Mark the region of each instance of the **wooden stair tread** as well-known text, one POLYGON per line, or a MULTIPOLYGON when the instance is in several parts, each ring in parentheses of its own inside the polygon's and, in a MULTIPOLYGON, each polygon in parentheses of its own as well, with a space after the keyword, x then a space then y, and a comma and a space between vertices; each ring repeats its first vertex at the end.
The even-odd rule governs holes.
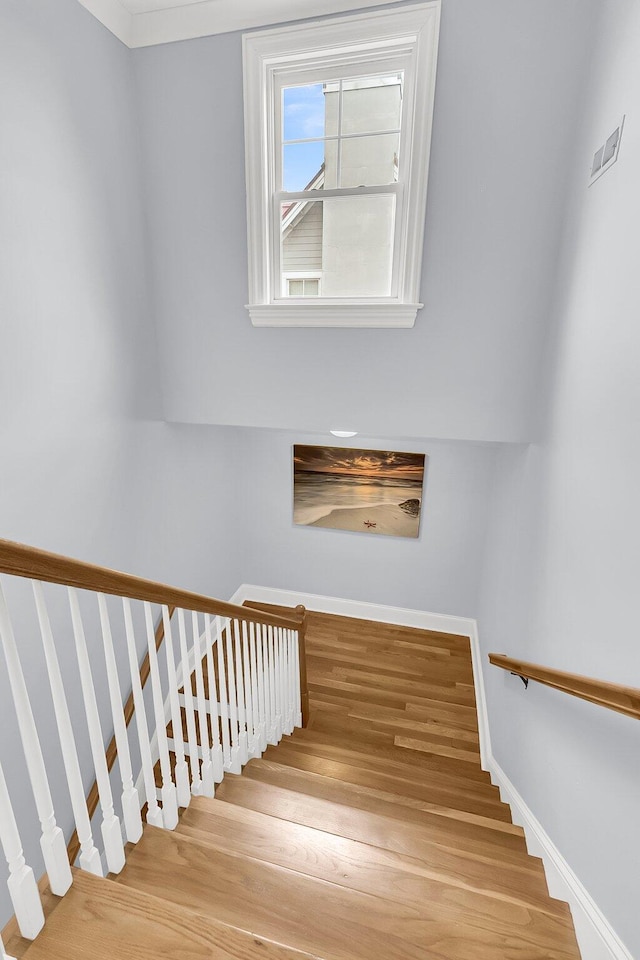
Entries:
POLYGON ((295 789, 301 792, 308 792, 317 796, 342 798, 339 802, 348 802, 358 806, 369 806, 371 801, 382 802, 389 811, 389 815, 419 823, 436 823, 443 829, 448 829, 457 834, 466 829, 490 836, 497 843, 521 849, 524 843, 524 836, 522 828, 506 821, 467 812, 401 795, 372 787, 335 779, 320 774, 264 759, 250 761, 244 769, 243 776, 284 786, 290 783, 295 784, 295 789))
POLYGON ((263 759, 272 761, 329 777, 395 795, 399 798, 410 798, 495 819, 511 822, 510 808, 500 801, 499 796, 479 797, 461 790, 450 784, 440 784, 435 780, 428 784, 418 784, 378 771, 371 771, 336 760, 310 755, 296 749, 296 741, 281 745, 275 748, 271 747, 263 754, 263 759))
POLYGON ((165 899, 239 927, 250 917, 251 928, 258 936, 286 942, 299 949, 336 960, 369 959, 379 953, 382 938, 387 960, 424 960, 425 949, 441 960, 459 960, 461 943, 474 944, 475 957, 496 960, 511 960, 518 945, 526 944, 529 950, 546 950, 544 955, 559 960, 571 959, 574 942, 571 924, 565 919, 487 897, 474 897, 464 893, 468 910, 464 913, 447 899, 452 887, 437 902, 428 901, 420 908, 342 887, 268 863, 219 851, 213 845, 175 833, 147 827, 142 841, 134 849, 118 882, 138 889, 160 891, 165 899))
POLYGON ((433 863, 320 829, 277 818, 227 802, 195 797, 190 807, 184 814, 177 830, 186 835, 205 840, 221 849, 278 864, 289 869, 388 899, 414 904, 419 907, 439 894, 433 883, 456 887, 472 896, 493 896, 566 919, 568 912, 567 905, 549 897, 542 871, 528 874, 526 890, 518 891, 502 885, 496 890, 486 881, 492 877, 491 864, 476 862, 472 878, 458 870, 445 872, 433 863))
POLYGON ((51 913, 44 929, 23 955, 26 960, 162 960, 236 960, 312 960, 308 955, 223 924, 212 918, 188 912, 165 899, 74 869, 74 882, 70 890, 51 913))
POLYGON ((428 786, 434 784, 480 798, 491 799, 499 799, 499 789, 489 782, 464 777, 455 774, 436 771, 417 765, 409 757, 404 761, 382 758, 376 753, 351 748, 348 744, 338 745, 321 740, 316 741, 300 736, 300 731, 296 731, 292 737, 284 737, 279 746, 286 750, 291 748, 303 753, 345 763, 373 772, 385 773, 398 779, 412 784, 428 786))
POLYGON ((492 889, 529 889, 530 883, 540 890, 547 888, 541 861, 520 851, 512 851, 487 842, 466 840, 462 847, 452 836, 366 810, 361 810, 351 806, 240 777, 232 777, 218 790, 217 798, 234 805, 312 827, 419 859, 443 871, 481 879, 487 884, 491 878, 492 889))
POLYGON ((462 821, 452 821, 437 816, 428 817, 410 808, 404 808, 364 793, 338 789, 321 778, 315 780, 273 777, 268 772, 258 779, 247 777, 227 777, 216 789, 216 798, 254 807, 256 803, 267 804, 257 808, 278 815, 271 805, 271 789, 279 791, 277 803, 284 803, 284 799, 293 800, 312 809, 316 802, 329 802, 342 813, 350 811, 364 818, 373 814, 385 822, 400 825, 411 831, 417 840, 421 840, 463 853, 489 857, 490 859, 511 864, 521 864, 527 855, 523 837, 493 832, 462 821))

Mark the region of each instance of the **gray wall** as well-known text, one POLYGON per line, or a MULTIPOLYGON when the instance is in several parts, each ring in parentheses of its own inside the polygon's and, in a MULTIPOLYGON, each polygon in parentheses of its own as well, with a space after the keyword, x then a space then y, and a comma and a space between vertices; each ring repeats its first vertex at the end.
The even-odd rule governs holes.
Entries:
POLYGON ((171 420, 324 431, 347 421, 364 434, 495 440, 529 440, 536 434, 536 391, 555 268, 567 160, 586 55, 590 50, 592 4, 581 0, 515 4, 510 0, 446 0, 443 9, 422 293, 425 304, 412 331, 252 329, 246 310, 247 288, 241 41, 237 33, 134 51, 143 138, 143 158, 149 213, 155 307, 163 363, 172 373, 164 394, 165 416, 171 420))
MULTIPOLYGON (((224 595, 239 583, 232 556, 233 528, 226 520, 227 443, 223 429, 210 451, 201 455, 195 431, 149 422, 160 414, 157 350, 149 314, 136 116, 133 106, 130 53, 74 0, 5 0, 0 6, 0 211, 0 536, 224 595)), ((28 584, 8 586, 13 617, 43 739, 55 799, 67 836, 71 827, 60 753, 56 746, 44 668, 28 584)), ((19 816, 27 857, 39 876, 42 871, 35 812, 27 782, 3 658, 0 653, 0 755, 19 816)), ((52 599, 53 620, 78 730, 83 728, 68 616, 62 599, 52 599)), ((10 914, 4 859, 0 858, 0 928, 10 914)), ((99 690, 106 737, 111 735, 105 691, 99 690)), ((79 737, 83 768, 90 781, 88 742, 79 737)), ((94 655, 98 637, 90 633, 94 655)))
POLYGON ((420 440, 395 440, 359 436, 356 443, 348 440, 341 445, 424 452, 429 457, 419 539, 366 536, 330 529, 294 525, 292 517, 292 444, 299 443, 338 445, 342 443, 325 435, 305 435, 280 431, 240 430, 241 466, 239 485, 233 501, 244 522, 242 568, 243 582, 450 614, 475 616, 480 570, 495 452, 494 445, 455 443, 420 440))
MULTIPOLYGON (((640 554, 640 513, 637 478, 640 470, 639 292, 637 258, 640 213, 640 127, 635 109, 640 81, 640 8, 631 0, 604 3, 599 56, 593 66, 593 85, 576 154, 556 310, 553 362, 545 387, 551 397, 546 437, 539 447, 501 452, 484 583, 480 634, 485 647, 580 674, 640 687, 640 655, 636 628, 640 554), (625 114, 627 118, 618 163, 588 190, 586 186, 593 154, 625 114)), ((533 684, 525 694, 520 682, 498 670, 486 670, 493 745, 498 760, 634 957, 640 956, 640 926, 638 922, 638 864, 640 860, 640 755, 637 722, 533 684)))

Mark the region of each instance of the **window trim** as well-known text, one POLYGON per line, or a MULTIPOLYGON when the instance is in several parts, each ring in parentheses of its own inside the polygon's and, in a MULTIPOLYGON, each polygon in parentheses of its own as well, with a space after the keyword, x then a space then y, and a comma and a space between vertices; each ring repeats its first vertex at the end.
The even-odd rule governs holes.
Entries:
POLYGON ((378 10, 347 17, 339 17, 243 35, 243 48, 249 283, 249 313, 254 326, 276 326, 413 327, 420 304, 419 296, 440 15, 440 0, 429 1, 400 9, 378 10), (410 125, 407 136, 409 162, 406 177, 397 196, 402 205, 396 296, 377 298, 321 298, 317 301, 284 300, 273 273, 275 232, 271 210, 276 187, 270 151, 275 145, 276 124, 272 107, 273 93, 280 74, 307 73, 314 64, 321 70, 327 65, 370 60, 380 53, 385 58, 407 53, 412 74, 407 90, 410 125))

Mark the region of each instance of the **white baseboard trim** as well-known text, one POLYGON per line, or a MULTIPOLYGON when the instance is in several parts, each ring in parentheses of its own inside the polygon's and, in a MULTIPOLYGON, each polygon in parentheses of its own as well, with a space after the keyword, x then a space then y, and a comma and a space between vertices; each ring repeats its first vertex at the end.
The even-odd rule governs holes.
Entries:
POLYGON ((499 787, 503 801, 510 805, 513 821, 524 828, 529 853, 543 860, 549 890, 552 896, 569 903, 583 960, 635 960, 608 922, 596 904, 497 761, 491 756, 489 766, 492 781, 499 787))
POLYGON ((242 583, 229 601, 240 605, 246 600, 290 606, 302 604, 310 610, 326 613, 466 636, 470 638, 479 729, 481 762, 483 769, 488 770, 494 783, 499 786, 503 800, 510 804, 514 822, 523 827, 529 852, 542 858, 551 895, 570 904, 582 960, 634 960, 578 878, 493 756, 492 751, 477 622, 473 619, 305 593, 242 583))

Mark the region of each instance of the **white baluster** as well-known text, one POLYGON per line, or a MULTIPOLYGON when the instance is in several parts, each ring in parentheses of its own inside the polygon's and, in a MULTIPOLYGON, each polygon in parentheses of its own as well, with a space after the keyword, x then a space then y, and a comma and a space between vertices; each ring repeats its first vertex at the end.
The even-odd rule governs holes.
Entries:
POLYGON ((182 684, 183 688, 187 731, 187 737, 189 748, 191 779, 191 793, 196 796, 202 794, 202 780, 200 770, 200 753, 197 740, 190 668, 183 608, 177 610, 180 653, 182 663, 181 670, 182 684))
POLYGON ((267 727, 268 709, 268 685, 267 674, 268 658, 265 651, 265 645, 266 627, 261 624, 256 624, 256 637, 258 668, 258 683, 259 699, 260 721, 260 744, 262 753, 266 750, 268 741, 267 727))
POLYGON ((167 668, 169 691, 169 698, 172 722, 175 759, 175 767, 174 771, 178 802, 179 807, 188 807, 191 799, 191 792, 189 784, 189 773, 184 750, 184 739, 181 713, 178 694, 178 685, 175 662, 170 616, 167 605, 163 605, 162 610, 164 629, 164 643, 167 668))
POLYGON ((228 743, 228 728, 222 723, 222 719, 219 713, 213 653, 213 641, 211 629, 211 618, 205 614, 205 637, 210 721, 213 740, 212 755, 212 761, 214 769, 214 779, 216 783, 221 782, 224 776, 225 757, 220 738, 220 727, 224 735, 225 729, 228 743))
POLYGON ((279 692, 280 724, 281 738, 286 731, 286 665, 284 643, 283 628, 277 627, 275 631, 278 654, 278 676, 279 692))
POLYGON ((43 756, 10 618, 3 591, 0 583, 0 636, 4 650, 11 689, 28 770, 42 832, 40 843, 51 889, 57 896, 63 896, 71 886, 72 877, 63 834, 56 822, 43 756))
POLYGON ((294 635, 293 652, 294 694, 294 721, 296 727, 301 728, 303 720, 302 715, 301 686, 300 688, 300 636, 299 631, 295 631, 294 635))
POLYGON ((125 857, 120 822, 114 811, 113 800, 97 703, 86 642, 77 593, 74 588, 68 587, 68 594, 84 704, 91 749, 98 787, 99 798, 103 817, 101 828, 108 870, 113 873, 119 873, 125 865, 125 857))
POLYGON ((240 762, 244 765, 248 760, 248 746, 247 715, 245 697, 245 686, 243 672, 241 641, 241 626, 239 620, 233 620, 232 642, 235 652, 235 666, 237 701, 239 736, 239 744, 240 762))
POLYGON ((142 824, 140 799, 134 784, 127 730, 124 713, 122 696, 106 599, 103 594, 98 594, 98 603, 110 701, 118 759, 123 790, 121 801, 127 841, 136 844, 142 836, 142 824))
POLYGON ((268 702, 269 708, 267 722, 267 735, 269 743, 273 745, 277 745, 279 741, 277 734, 277 712, 275 682, 275 657, 273 631, 273 626, 266 626, 266 648, 268 656, 268 665, 266 681, 268 683, 269 693, 268 702))
POLYGON ((150 604, 144 601, 144 612, 150 667, 150 674, 155 722, 155 729, 157 740, 162 781, 161 794, 163 823, 166 829, 173 830, 178 824, 178 805, 176 789, 172 779, 162 691, 151 608, 150 604))
POLYGON ((146 819, 149 824, 158 827, 163 827, 163 821, 162 812, 157 801, 155 784, 145 704, 140 676, 130 600, 123 597, 123 608, 125 631, 134 705, 134 714, 136 725, 147 804, 147 812, 146 819))
POLYGON ((282 628, 278 628, 281 662, 281 696, 282 718, 283 734, 288 734, 287 707, 287 697, 288 693, 287 682, 287 658, 286 631, 282 628))
POLYGON ((242 634, 241 642, 242 646, 244 689, 244 695, 246 716, 247 748, 248 758, 255 756, 255 735, 253 721, 253 710, 248 636, 248 624, 245 620, 241 622, 242 634))
POLYGON ((271 664, 273 687, 274 734, 277 743, 281 738, 281 724, 278 675, 279 669, 278 658, 277 635, 277 628, 270 626, 269 628, 271 660, 271 664))
POLYGON ((280 627, 273 627, 275 654, 275 672, 276 694, 276 735, 279 742, 282 738, 284 729, 285 716, 284 703, 284 680, 283 671, 284 661, 282 645, 282 632, 280 627))
POLYGON ((98 876, 104 876, 99 850, 94 845, 73 729, 48 612, 41 583, 37 581, 32 581, 32 586, 43 645, 61 748, 80 848, 79 861, 81 868, 98 876))
POLYGON ((25 862, 20 837, 2 767, 0 764, 0 841, 9 869, 8 888, 21 936, 33 941, 44 926, 44 915, 37 885, 32 869, 25 862))
POLYGON ((252 757, 260 757, 262 750, 261 744, 260 721, 260 712, 258 666, 256 648, 256 628, 254 622, 249 622, 249 650, 251 670, 251 692, 253 727, 253 750, 250 752, 252 757))
POLYGON ((287 730, 288 734, 292 734, 295 726, 294 711, 295 710, 294 699, 295 684, 293 671, 294 667, 293 653, 294 631, 286 630, 287 650, 287 730))
MULTIPOLYGON (((224 634, 226 649, 227 682, 231 735, 231 765, 230 772, 240 773, 242 764, 240 751, 239 736, 238 708, 233 649, 232 621, 227 619, 224 634)), ((221 638, 217 642, 221 645, 221 638)))
MULTIPOLYGON (((222 636, 223 626, 218 620, 216 648, 218 673, 218 692, 224 761, 225 770, 234 773, 241 773, 237 748, 234 755, 230 735, 230 718, 229 714, 230 700, 227 685, 227 679, 222 636)), ((211 700, 211 688, 208 694, 211 700)))
POLYGON ((202 795, 213 798, 215 791, 214 765, 212 761, 211 744, 205 699, 203 669, 203 652, 201 647, 199 630, 198 615, 196 611, 192 611, 192 635, 194 654, 194 670, 195 678, 198 725, 202 755, 201 773, 202 785, 202 795))
POLYGON ((289 728, 289 705, 288 698, 289 694, 288 675, 288 631, 279 627, 281 649, 282 653, 282 706, 283 732, 287 735, 291 732, 289 728))

